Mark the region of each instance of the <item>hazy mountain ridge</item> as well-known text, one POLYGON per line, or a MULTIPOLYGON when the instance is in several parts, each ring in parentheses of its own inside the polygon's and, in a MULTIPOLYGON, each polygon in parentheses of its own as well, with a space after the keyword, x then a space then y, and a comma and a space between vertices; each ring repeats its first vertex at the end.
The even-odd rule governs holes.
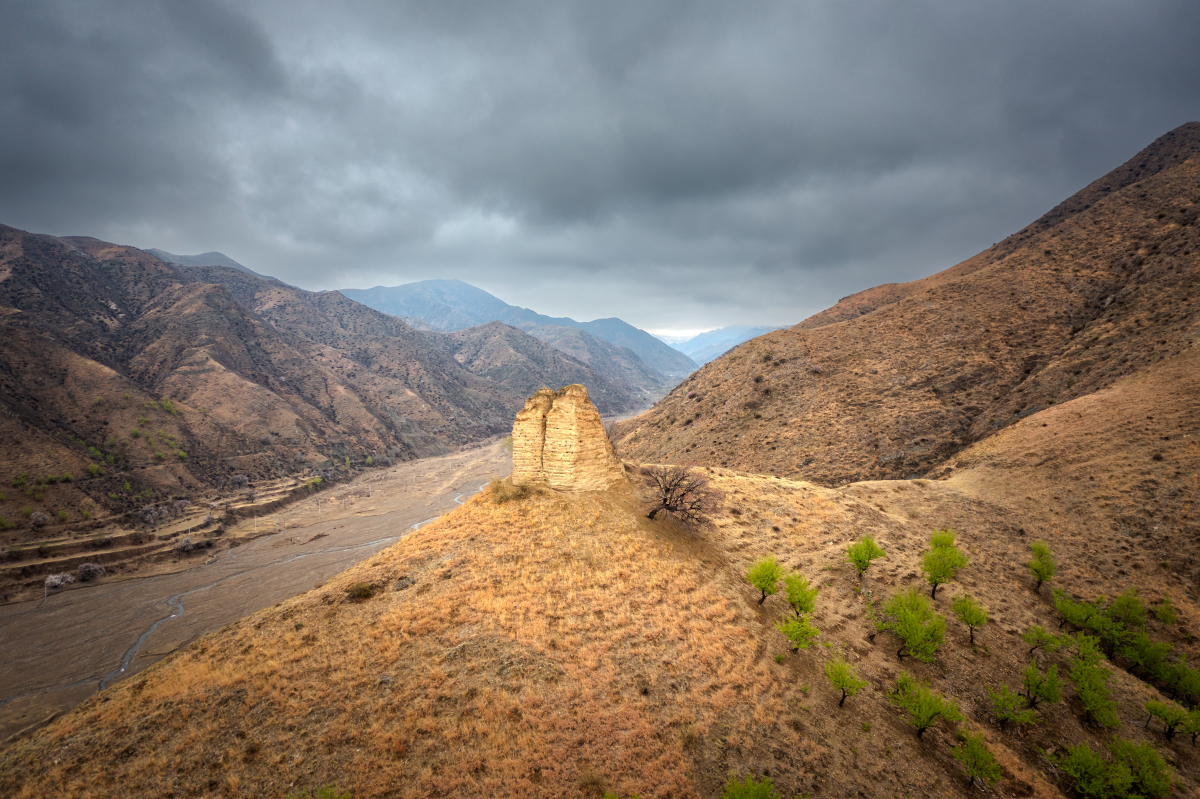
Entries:
POLYGON ((651 367, 668 379, 679 379, 694 370, 696 365, 686 356, 645 332, 617 318, 601 319, 581 323, 567 317, 555 318, 505 303, 487 292, 457 280, 427 280, 395 287, 377 287, 370 289, 344 289, 341 293, 366 305, 396 316, 408 316, 423 319, 435 327, 449 332, 493 321, 500 321, 521 329, 550 325, 579 328, 603 340, 629 348, 651 367))
POLYGON ((690 357, 698 364, 702 365, 718 357, 739 344, 756 337, 778 329, 780 327, 762 327, 728 326, 703 333, 672 346, 690 357))

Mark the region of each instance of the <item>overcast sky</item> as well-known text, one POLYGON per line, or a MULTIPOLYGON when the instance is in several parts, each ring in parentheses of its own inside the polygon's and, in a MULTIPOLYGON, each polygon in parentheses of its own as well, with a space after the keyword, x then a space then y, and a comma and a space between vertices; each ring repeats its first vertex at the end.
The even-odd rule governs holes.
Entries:
POLYGON ((36 232, 85 236, 188 254, 217 249, 251 268, 311 290, 397 284, 433 277, 458 278, 540 312, 582 319, 616 316, 653 331, 795 323, 855 290, 937 272, 1009 235, 1167 131, 1200 116, 1200 4, 1194 0, 942 2, 862 0, 819 2, 505 2, 494 0, 402 2, 7 0, 0 34, 0 222, 36 232))

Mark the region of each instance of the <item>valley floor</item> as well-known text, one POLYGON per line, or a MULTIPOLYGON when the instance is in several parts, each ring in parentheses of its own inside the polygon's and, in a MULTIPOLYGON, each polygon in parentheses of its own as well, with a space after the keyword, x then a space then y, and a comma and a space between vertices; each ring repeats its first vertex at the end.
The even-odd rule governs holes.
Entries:
POLYGON ((389 545, 420 524, 451 509, 490 480, 511 471, 511 458, 498 442, 488 446, 377 470, 269 516, 248 519, 229 531, 231 537, 252 536, 255 530, 277 530, 181 571, 149 577, 104 581, 35 600, 0 605, 0 741, 17 735, 78 704, 104 686, 138 672, 200 636, 309 589, 389 545))

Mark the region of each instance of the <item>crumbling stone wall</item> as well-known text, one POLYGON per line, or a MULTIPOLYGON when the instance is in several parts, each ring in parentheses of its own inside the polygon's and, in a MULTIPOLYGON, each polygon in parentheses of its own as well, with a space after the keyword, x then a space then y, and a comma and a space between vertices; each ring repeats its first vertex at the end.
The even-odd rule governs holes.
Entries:
POLYGON ((517 414, 513 429, 513 468, 512 479, 515 484, 538 483, 560 490, 604 490, 625 479, 623 468, 608 439, 598 412, 590 400, 584 386, 574 383, 556 392, 549 389, 541 389, 526 401, 525 407, 517 414))

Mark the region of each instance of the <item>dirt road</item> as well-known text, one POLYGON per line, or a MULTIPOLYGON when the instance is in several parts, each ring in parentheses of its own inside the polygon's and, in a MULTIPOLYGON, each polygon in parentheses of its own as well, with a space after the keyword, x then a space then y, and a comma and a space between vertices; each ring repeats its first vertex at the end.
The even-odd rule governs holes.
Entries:
POLYGON ((204 561, 201 554, 193 567, 170 574, 94 584, 31 601, 0 606, 0 743, 70 708, 108 684, 138 672, 183 645, 248 614, 304 592, 389 545, 420 524, 438 517, 494 478, 511 472, 510 456, 498 444, 370 472, 352 482, 318 494, 279 513, 241 523, 274 532, 204 561))

